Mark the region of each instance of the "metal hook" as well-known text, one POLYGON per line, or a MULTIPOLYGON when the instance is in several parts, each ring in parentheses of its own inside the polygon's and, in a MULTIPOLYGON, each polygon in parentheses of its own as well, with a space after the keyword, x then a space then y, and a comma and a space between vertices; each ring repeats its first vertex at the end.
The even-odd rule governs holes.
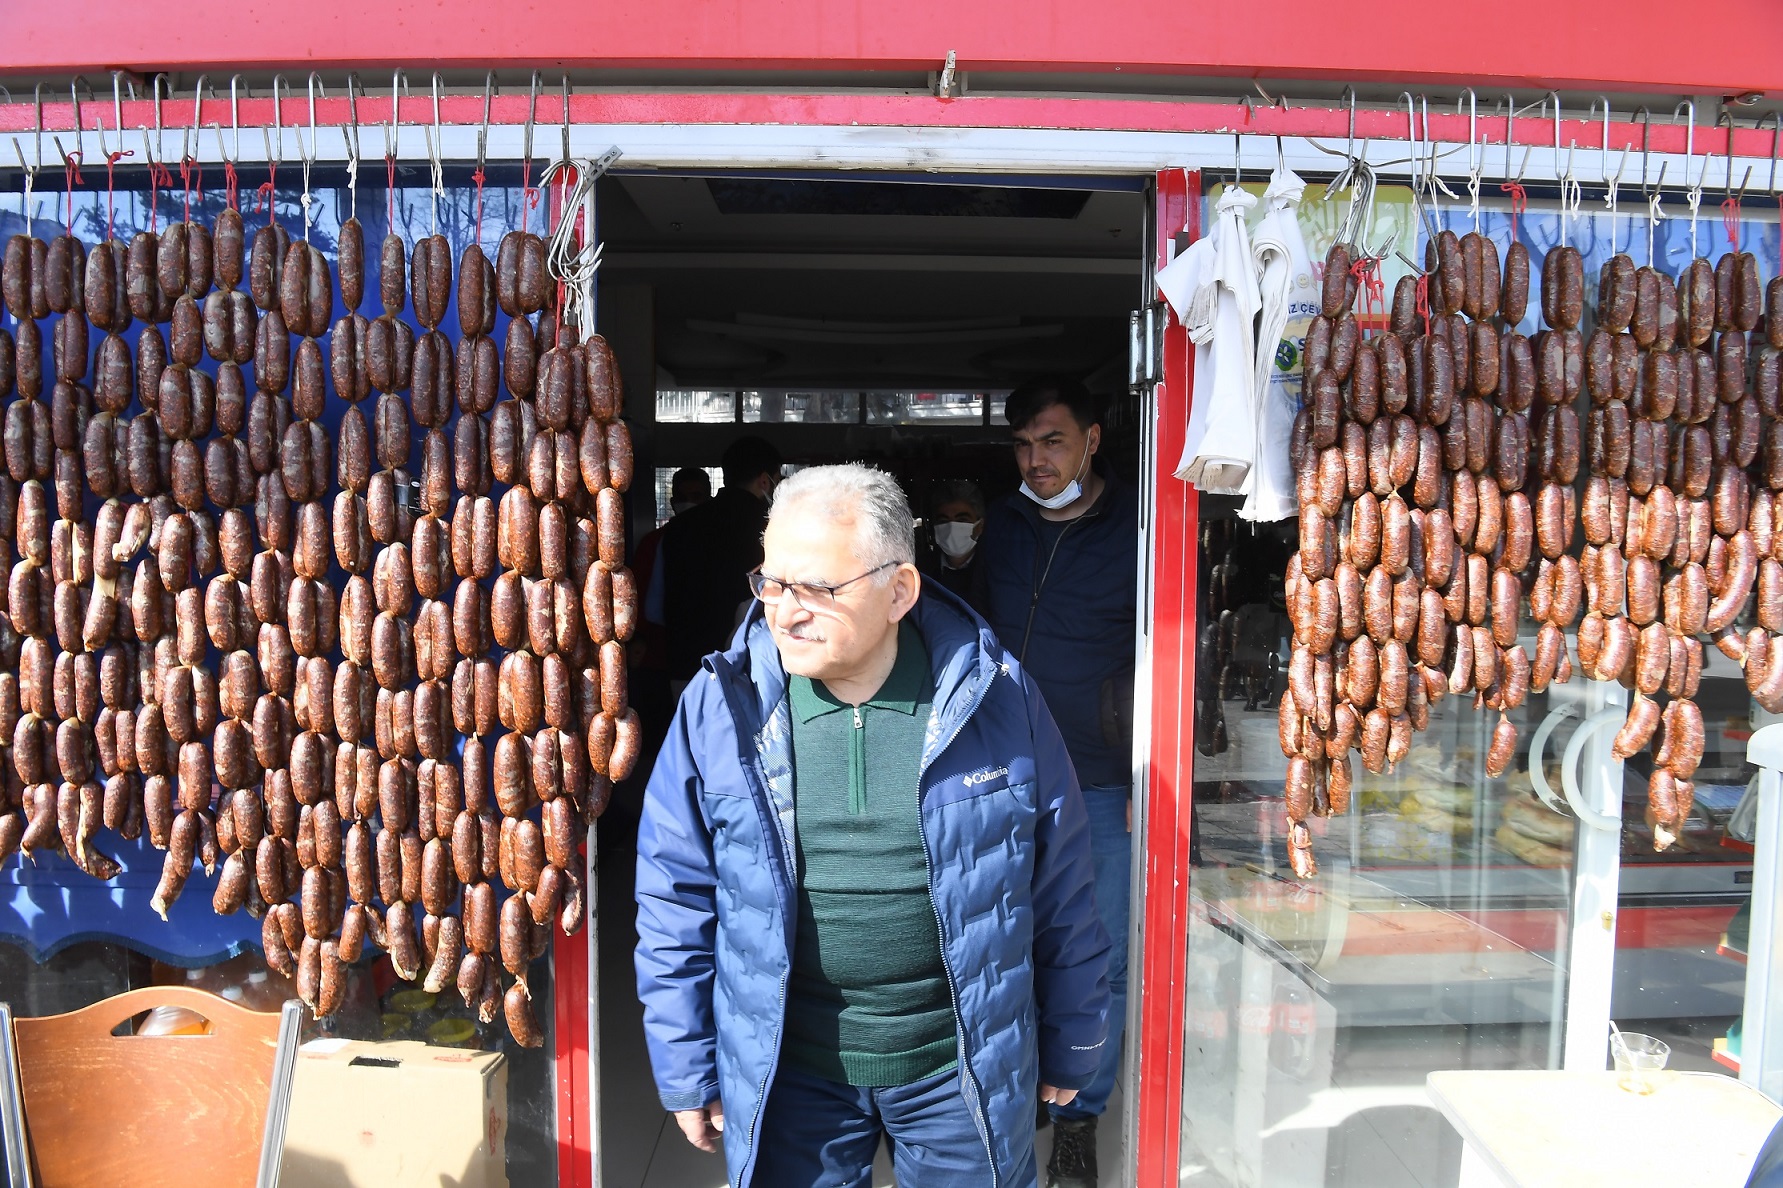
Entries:
MULTIPOLYGON (((1556 181, 1560 180, 1561 123, 1562 117, 1560 96, 1557 91, 1550 91, 1548 98, 1552 98, 1554 111, 1553 118, 1553 139, 1554 157, 1553 166, 1556 176, 1556 181)), ((1543 99, 1542 110, 1546 111, 1547 99, 1543 99)))
POLYGON ((566 73, 560 77, 563 100, 563 121, 561 137, 562 141, 562 160, 567 164, 570 158, 570 97, 571 89, 566 73))
POLYGON ((230 103, 232 122, 234 159, 225 156, 225 160, 232 164, 241 157, 238 86, 240 85, 241 74, 232 75, 230 82, 230 103))
POLYGON ((399 96, 411 93, 405 71, 396 68, 393 73, 390 117, 386 124, 385 155, 387 160, 394 160, 396 156, 397 140, 399 125, 399 96))
MULTIPOLYGON (((123 144, 122 99, 122 81, 123 71, 115 69, 111 71, 113 86, 114 114, 114 122, 118 135, 120 152, 123 144)), ((105 151, 102 133, 101 138, 101 152, 105 151)))
POLYGON ((523 150, 523 160, 530 161, 532 157, 534 129, 541 78, 540 71, 534 70, 530 80, 528 113, 524 131, 523 150))
POLYGON ((1340 101, 1347 96, 1349 107, 1348 130, 1347 134, 1345 156, 1354 160, 1356 98, 1353 86, 1347 84, 1340 94, 1340 101))
MULTIPOLYGON (((1277 162, 1276 169, 1278 173, 1286 171, 1285 158, 1285 153, 1282 136, 1278 133, 1274 137, 1277 150, 1277 162)), ((1270 100, 1272 109, 1278 108, 1284 112, 1288 111, 1288 103, 1285 95, 1277 99, 1270 100)))
POLYGON ((35 125, 34 139, 35 143, 35 157, 36 163, 31 171, 33 175, 42 168, 42 141, 44 129, 42 91, 43 83, 37 83, 34 87, 35 125))
POLYGON ((302 135, 298 135, 300 156, 306 165, 315 163, 317 149, 317 129, 315 111, 315 102, 318 90, 326 99, 326 91, 318 72, 311 71, 307 82, 310 129, 310 141, 307 153, 303 150, 302 135))
POLYGON ((1416 120, 1416 101, 1408 89, 1399 96, 1407 104, 1408 126, 1408 134, 1407 138, 1409 162, 1409 170, 1414 206, 1420 206, 1423 189, 1420 178, 1419 171, 1421 160, 1418 150, 1419 139, 1416 120))
MULTIPOLYGON (((1242 132, 1234 130, 1234 186, 1242 186, 1242 165, 1241 161, 1242 143, 1242 132)), ((1248 94, 1240 97, 1240 103, 1245 112, 1245 124, 1248 128, 1252 118, 1252 101, 1248 94)))
MULTIPOLYGON (((275 74, 272 81, 272 91, 274 118, 274 128, 272 134, 276 139, 276 158, 280 162, 284 161, 283 152, 282 109, 280 91, 281 83, 289 93, 289 83, 282 74, 275 74)), ((269 153, 269 163, 273 159, 269 153)))
MULTIPOLYGON (((1679 103, 1672 114, 1674 122, 1680 112, 1687 112, 1687 140, 1685 170, 1685 184, 1689 185, 1688 165, 1694 156, 1695 104, 1693 99, 1688 99, 1679 103)), ((1697 184, 1694 188, 1700 190, 1702 182, 1706 174, 1707 161, 1706 157, 1702 168, 1699 172, 1697 184)))
POLYGON ((209 88, 212 98, 216 97, 215 88, 208 85, 208 75, 200 74, 197 79, 194 90, 194 111, 191 128, 192 144, 192 151, 188 151, 185 156, 190 159, 197 149, 199 133, 203 126, 202 114, 205 91, 209 88))
MULTIPOLYGON (((1718 117, 1717 128, 1724 124, 1728 127, 1726 146, 1726 175, 1724 181, 1724 197, 1733 197, 1732 177, 1735 122, 1731 114, 1724 111, 1718 117)), ((1752 168, 1748 166, 1737 197, 1743 200, 1752 168)))
POLYGON ((83 129, 83 122, 81 112, 80 87, 85 86, 89 95, 93 95, 92 88, 84 77, 77 75, 72 79, 70 83, 73 118, 73 129, 75 133, 75 138, 78 144, 79 135, 83 129))
MULTIPOLYGON (((1774 196, 1777 192, 1777 174, 1779 139, 1783 137, 1783 112, 1773 111, 1765 117, 1773 121, 1773 142, 1769 183, 1769 191, 1774 196)), ((1765 119, 1760 119, 1755 126, 1755 130, 1761 130, 1765 119)))
POLYGON ((1587 116, 1588 120, 1594 116, 1600 103, 1603 107, 1602 137, 1600 153, 1600 174, 1607 183, 1609 178, 1608 165, 1608 151, 1610 107, 1606 96, 1601 95, 1592 103, 1587 116))
POLYGON ((483 172, 486 161, 487 138, 490 124, 492 96, 496 89, 493 71, 486 72, 482 124, 479 130, 477 142, 477 171, 483 172))
MULTIPOLYGON (((1514 94, 1507 91, 1505 98, 1506 114, 1503 177, 1505 183, 1511 182, 1511 154, 1514 141, 1514 124, 1516 109, 1514 94)), ((1521 171, 1517 179, 1521 181, 1521 171)))
POLYGON ((151 98, 153 113, 156 149, 159 159, 164 143, 163 96, 163 84, 166 83, 166 97, 171 97, 172 92, 171 81, 166 72, 155 74, 151 79, 151 98))
POLYGON ((1456 110, 1459 115, 1462 97, 1466 99, 1468 104, 1469 122, 1468 166, 1470 175, 1477 177, 1483 163, 1483 147, 1479 142, 1477 128, 1477 96, 1474 88, 1470 87, 1464 89, 1463 96, 1458 97, 1456 110))
POLYGON ((343 138, 346 144, 349 160, 349 168, 356 173, 361 156, 356 89, 363 90, 363 86, 356 74, 349 73, 347 80, 346 94, 349 111, 349 125, 343 129, 343 138))
POLYGON ((1650 109, 1644 105, 1633 112, 1634 116, 1641 119, 1643 126, 1641 149, 1642 147, 1642 156, 1641 188, 1644 196, 1648 191, 1648 181, 1650 150, 1650 135, 1651 113, 1650 109))

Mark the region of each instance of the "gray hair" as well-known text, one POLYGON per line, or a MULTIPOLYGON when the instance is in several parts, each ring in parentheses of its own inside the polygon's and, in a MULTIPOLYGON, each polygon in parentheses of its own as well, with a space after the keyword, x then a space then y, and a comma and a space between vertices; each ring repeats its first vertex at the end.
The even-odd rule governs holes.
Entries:
POLYGON ((780 483, 774 491, 769 520, 796 504, 814 504, 834 518, 854 517, 857 525, 856 555, 863 563, 872 566, 890 562, 915 563, 915 522, 903 490, 892 476, 874 468, 852 463, 803 468, 780 483))
POLYGON ((981 520, 985 513, 985 501, 977 484, 971 480, 957 479, 943 482, 938 485, 931 500, 931 508, 938 508, 948 503, 957 502, 965 503, 981 520))

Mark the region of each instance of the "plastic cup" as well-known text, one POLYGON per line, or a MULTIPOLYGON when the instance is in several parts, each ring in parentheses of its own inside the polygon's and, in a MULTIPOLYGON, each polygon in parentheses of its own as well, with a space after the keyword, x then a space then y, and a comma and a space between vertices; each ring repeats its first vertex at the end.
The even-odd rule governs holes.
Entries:
POLYGON ((1657 1087, 1657 1075, 1665 1068, 1670 1050, 1668 1045, 1652 1036, 1636 1033, 1620 1033, 1612 1037, 1611 1051, 1619 1077, 1618 1084, 1624 1090, 1641 1095, 1652 1094, 1657 1087))

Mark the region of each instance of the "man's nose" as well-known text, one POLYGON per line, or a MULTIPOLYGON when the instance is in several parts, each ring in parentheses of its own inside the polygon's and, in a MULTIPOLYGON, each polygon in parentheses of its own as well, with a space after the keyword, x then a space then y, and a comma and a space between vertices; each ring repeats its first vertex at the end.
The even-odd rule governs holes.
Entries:
POLYGON ((798 602, 790 590, 786 590, 778 602, 771 605, 769 609, 774 626, 785 629, 810 616, 808 612, 798 602))

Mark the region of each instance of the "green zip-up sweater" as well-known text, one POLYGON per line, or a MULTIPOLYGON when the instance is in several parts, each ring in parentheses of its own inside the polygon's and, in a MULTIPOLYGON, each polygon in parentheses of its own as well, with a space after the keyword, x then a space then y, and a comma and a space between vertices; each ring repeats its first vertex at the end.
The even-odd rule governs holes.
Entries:
POLYGON ((956 1030, 929 890, 918 808, 918 774, 932 700, 932 676, 921 636, 907 621, 899 629, 897 661, 880 691, 857 708, 837 700, 820 682, 794 676, 789 683, 794 765, 795 831, 799 868, 799 916, 788 993, 785 1056, 807 1072, 854 1086, 906 1085, 952 1068, 957 1058, 956 1030))

